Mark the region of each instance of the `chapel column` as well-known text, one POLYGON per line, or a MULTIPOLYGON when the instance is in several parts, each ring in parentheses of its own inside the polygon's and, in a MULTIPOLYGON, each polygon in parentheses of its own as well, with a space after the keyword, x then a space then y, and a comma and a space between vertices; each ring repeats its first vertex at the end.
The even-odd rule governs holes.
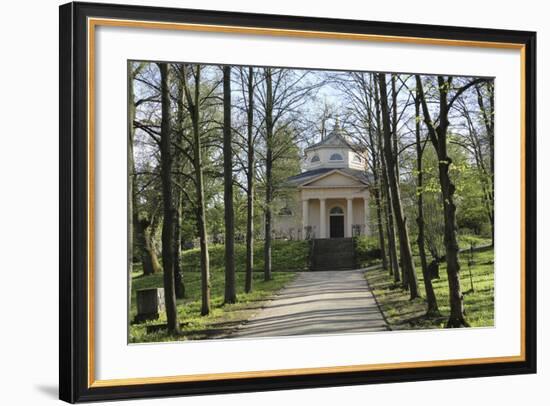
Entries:
POLYGON ((353 199, 351 198, 347 198, 347 206, 346 221, 346 225, 345 236, 348 237, 352 237, 353 214, 353 199))
POLYGON ((308 199, 303 199, 302 202, 302 239, 306 240, 307 236, 307 229, 309 221, 309 203, 308 199))
POLYGON ((326 199, 321 197, 320 202, 320 234, 319 238, 327 238, 326 225, 326 199))

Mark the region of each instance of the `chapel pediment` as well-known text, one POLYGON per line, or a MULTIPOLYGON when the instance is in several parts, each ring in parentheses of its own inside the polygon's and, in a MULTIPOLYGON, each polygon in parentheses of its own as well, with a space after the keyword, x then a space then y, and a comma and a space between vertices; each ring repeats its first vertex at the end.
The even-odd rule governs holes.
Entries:
POLYGON ((350 174, 336 170, 321 175, 302 183, 301 187, 320 187, 324 188, 331 187, 364 187, 366 183, 355 175, 357 174, 350 174))

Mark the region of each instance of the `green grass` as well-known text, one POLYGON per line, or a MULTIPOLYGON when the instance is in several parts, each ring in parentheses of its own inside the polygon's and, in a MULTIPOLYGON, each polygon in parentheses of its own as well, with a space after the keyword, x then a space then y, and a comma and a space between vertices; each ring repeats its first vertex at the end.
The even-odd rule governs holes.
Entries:
POLYGON ((486 246, 491 244, 491 237, 486 237, 474 235, 458 235, 458 241, 460 249, 468 249, 472 246, 477 247, 486 246))
MULTIPOLYGON (((374 236, 360 236, 355 238, 355 247, 357 258, 362 267, 369 267, 381 263, 379 244, 378 238, 374 236)), ((491 238, 489 237, 465 234, 466 235, 459 235, 458 240, 459 246, 461 250, 468 250, 471 246, 478 247, 487 246, 491 244, 491 238)), ((417 244, 411 244, 412 252, 416 262, 420 263, 417 244)), ((386 250, 389 248, 386 244, 386 250)))
MULTIPOLYGON (((426 303, 424 298, 409 300, 409 293, 394 285, 392 277, 387 272, 380 268, 366 272, 365 276, 391 328, 395 330, 435 328, 444 328, 449 314, 448 284, 445 264, 440 265, 440 279, 432 280, 441 316, 429 318, 425 317, 426 309, 426 303)), ((471 269, 474 290, 472 292, 467 256, 462 253, 460 258, 461 268, 461 284, 464 295, 464 302, 467 322, 473 327, 488 327, 494 325, 494 266, 492 262, 494 257, 494 250, 488 250, 474 254, 474 264, 471 269)), ((424 282, 418 265, 417 272, 420 294, 425 297, 424 282)))
MULTIPOLYGON (((210 257, 211 313, 207 316, 200 316, 201 300, 200 279, 200 251, 196 249, 185 251, 182 256, 183 278, 187 297, 177 301, 178 319, 182 329, 182 336, 169 336, 164 328, 147 333, 147 327, 155 327, 166 323, 166 314, 161 314, 159 320, 130 325, 130 342, 142 342, 171 341, 223 337, 261 308, 264 302, 297 276, 295 272, 307 269, 308 244, 303 241, 274 241, 272 255, 274 273, 273 280, 265 282, 263 278, 263 255, 263 251, 261 246, 255 250, 255 271, 253 275, 253 292, 244 294, 244 267, 246 251, 243 245, 236 245, 236 278, 238 303, 229 305, 223 304, 225 282, 224 281, 224 247, 220 245, 212 245, 209 250, 210 257)), ((163 286, 163 273, 143 277, 139 264, 133 273, 131 319, 136 315, 136 290, 163 286)))

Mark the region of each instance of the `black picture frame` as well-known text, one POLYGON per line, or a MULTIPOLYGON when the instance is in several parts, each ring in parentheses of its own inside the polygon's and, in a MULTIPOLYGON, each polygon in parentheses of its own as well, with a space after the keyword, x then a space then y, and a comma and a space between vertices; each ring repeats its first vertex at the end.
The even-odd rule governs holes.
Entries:
POLYGON ((59 210, 60 224, 60 266, 59 287, 60 291, 59 398, 70 403, 76 402, 136 398, 259 391, 458 378, 536 373, 536 36, 535 32, 334 19, 136 6, 84 3, 71 3, 60 6, 60 115, 60 203, 59 210), (525 152, 524 183, 524 219, 525 238, 524 263, 525 270, 524 291, 524 359, 520 361, 406 368, 352 372, 316 373, 296 375, 106 386, 91 387, 88 377, 88 298, 89 289, 87 276, 88 256, 88 225, 87 211, 90 197, 87 188, 87 96, 87 21, 88 17, 249 27, 326 32, 465 41, 482 41, 486 43, 511 43, 521 45, 525 52, 524 143, 525 152))

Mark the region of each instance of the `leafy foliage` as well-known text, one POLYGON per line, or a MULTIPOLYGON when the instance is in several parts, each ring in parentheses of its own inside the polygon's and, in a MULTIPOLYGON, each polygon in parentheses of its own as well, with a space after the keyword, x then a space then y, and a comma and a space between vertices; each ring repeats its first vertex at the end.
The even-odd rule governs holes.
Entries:
POLYGON ((357 261, 363 266, 368 266, 378 262, 381 258, 381 251, 379 246, 379 242, 377 238, 372 236, 360 236, 355 238, 355 250, 357 261))

